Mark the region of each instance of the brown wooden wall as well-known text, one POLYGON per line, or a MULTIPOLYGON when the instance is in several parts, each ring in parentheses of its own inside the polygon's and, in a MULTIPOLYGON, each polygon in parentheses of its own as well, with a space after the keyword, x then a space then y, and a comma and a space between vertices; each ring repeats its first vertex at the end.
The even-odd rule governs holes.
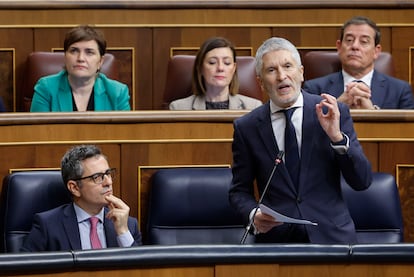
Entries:
POLYGON ((410 82, 414 79, 412 52, 414 48, 414 1, 405 1, 402 7, 398 1, 242 1, 214 1, 209 4, 204 1, 67 1, 58 4, 53 1, 27 1, 23 4, 16 2, 0 0, 0 94, 5 100, 10 111, 22 111, 22 98, 21 85, 24 79, 24 61, 31 51, 54 51, 62 48, 64 34, 70 28, 79 24, 93 24, 104 30, 108 43, 108 51, 114 54, 119 60, 120 80, 128 84, 132 95, 132 103, 135 110, 161 109, 168 57, 173 54, 193 52, 207 37, 219 35, 227 37, 235 43, 237 47, 250 50, 252 56, 260 44, 270 36, 282 36, 290 40, 303 52, 313 49, 333 49, 342 23, 354 15, 366 15, 376 21, 381 28, 383 49, 392 53, 396 68, 396 76, 410 82))
MULTIPOLYGON (((109 268, 103 267, 96 269, 85 269, 59 270, 61 271, 44 269, 41 273, 34 272, 12 273, 9 276, 26 276, 39 277, 43 276, 66 277, 88 277, 92 275, 103 277, 127 277, 131 276, 138 277, 167 277, 171 276, 178 277, 231 277, 270 276, 279 277, 283 276, 300 277, 313 277, 326 276, 345 277, 349 276, 360 277, 372 276, 391 277, 410 277, 414 268, 413 264, 408 262, 395 263, 385 262, 379 264, 375 262, 354 263, 350 264, 340 263, 316 263, 311 261, 306 263, 282 263, 278 262, 266 263, 260 261, 256 263, 238 263, 224 264, 218 263, 207 265, 190 265, 150 266, 141 266, 138 264, 133 267, 129 267, 109 268)), ((198 254, 194 250, 193 255, 198 254)), ((112 258, 118 258, 115 254, 112 258)), ((148 252, 149 254, 158 255, 153 253, 148 252)))

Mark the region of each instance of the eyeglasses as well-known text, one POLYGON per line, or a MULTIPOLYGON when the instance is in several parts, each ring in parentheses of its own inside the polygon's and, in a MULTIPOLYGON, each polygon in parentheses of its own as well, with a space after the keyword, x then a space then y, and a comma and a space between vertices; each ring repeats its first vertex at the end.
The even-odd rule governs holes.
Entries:
POLYGON ((116 175, 116 170, 115 168, 111 168, 102 173, 96 173, 92 175, 75 179, 72 180, 77 181, 82 180, 90 178, 96 184, 101 184, 104 182, 105 176, 107 176, 113 180, 115 179, 116 175))

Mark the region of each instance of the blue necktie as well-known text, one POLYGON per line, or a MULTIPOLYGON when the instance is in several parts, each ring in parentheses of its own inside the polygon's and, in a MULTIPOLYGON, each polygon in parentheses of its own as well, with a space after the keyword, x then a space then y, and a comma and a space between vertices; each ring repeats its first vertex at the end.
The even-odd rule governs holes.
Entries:
POLYGON ((298 187, 299 172, 300 162, 298 146, 295 129, 292 123, 291 118, 296 108, 291 108, 287 110, 283 110, 286 118, 285 135, 285 164, 293 182, 296 188, 298 187))

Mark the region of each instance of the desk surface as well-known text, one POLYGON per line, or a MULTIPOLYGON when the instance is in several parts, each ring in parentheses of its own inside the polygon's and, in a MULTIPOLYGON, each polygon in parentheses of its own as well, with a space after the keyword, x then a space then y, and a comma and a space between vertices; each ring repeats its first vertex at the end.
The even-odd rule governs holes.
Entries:
POLYGON ((393 8, 410 7, 414 6, 414 1, 410 0, 406 1, 390 0, 366 0, 362 1, 356 0, 300 0, 280 0, 276 1, 272 0, 230 0, 226 1, 216 0, 211 1, 197 0, 154 0, 150 1, 136 0, 124 0, 120 1, 114 0, 106 0, 96 1, 92 0, 62 1, 55 1, 51 0, 47 1, 29 0, 12 1, 6 0, 0 0, 0 8, 4 9, 21 8, 27 8, 31 9, 42 8, 57 8, 61 9, 66 8, 113 8, 120 9, 143 8, 168 8, 172 9, 177 8, 257 8, 265 7, 270 8, 276 7, 285 8, 333 8, 360 8, 369 7, 384 8, 382 7, 393 8))

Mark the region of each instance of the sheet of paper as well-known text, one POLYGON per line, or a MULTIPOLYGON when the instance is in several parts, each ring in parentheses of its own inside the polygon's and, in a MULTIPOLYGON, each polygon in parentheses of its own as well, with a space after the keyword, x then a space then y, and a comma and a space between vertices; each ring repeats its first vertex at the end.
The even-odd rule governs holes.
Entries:
POLYGON ((309 221, 310 220, 298 219, 292 218, 279 213, 268 207, 262 204, 260 204, 259 207, 262 213, 264 213, 272 216, 273 218, 274 216, 275 221, 287 223, 301 224, 314 225, 318 225, 317 223, 309 221))

